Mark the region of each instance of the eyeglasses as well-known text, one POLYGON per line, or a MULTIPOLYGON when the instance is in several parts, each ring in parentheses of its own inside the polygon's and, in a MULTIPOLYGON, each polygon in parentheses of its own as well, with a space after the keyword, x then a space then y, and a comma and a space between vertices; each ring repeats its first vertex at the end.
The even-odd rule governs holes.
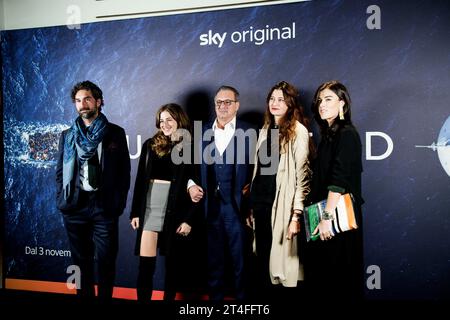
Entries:
POLYGON ((215 103, 216 106, 219 107, 223 104, 228 107, 233 103, 238 101, 234 100, 216 100, 215 103))

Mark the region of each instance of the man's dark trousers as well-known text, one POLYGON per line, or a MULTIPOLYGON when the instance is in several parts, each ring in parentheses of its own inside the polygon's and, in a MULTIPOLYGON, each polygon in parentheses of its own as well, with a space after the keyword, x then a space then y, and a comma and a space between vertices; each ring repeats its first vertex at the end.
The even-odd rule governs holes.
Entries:
POLYGON ((79 267, 81 272, 81 277, 80 282, 81 288, 78 288, 77 293, 82 299, 89 299, 94 297, 94 293, 95 273, 94 266, 97 267, 98 296, 101 301, 109 301, 112 297, 112 293, 115 276, 115 262, 117 257, 118 247, 118 217, 114 215, 109 216, 101 209, 96 206, 96 192, 90 192, 80 191, 80 204, 79 209, 68 212, 63 215, 65 225, 69 240, 73 263, 79 267))

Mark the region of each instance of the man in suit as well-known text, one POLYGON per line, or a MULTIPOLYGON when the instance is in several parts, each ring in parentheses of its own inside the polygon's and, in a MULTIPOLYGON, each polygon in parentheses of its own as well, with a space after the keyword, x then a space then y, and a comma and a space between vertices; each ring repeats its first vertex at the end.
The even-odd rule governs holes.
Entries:
POLYGON ((130 158, 124 129, 108 121, 106 117, 101 111, 103 104, 103 98, 101 89, 89 80, 75 84, 70 95, 79 115, 75 120, 70 128, 62 132, 59 143, 59 152, 56 173, 57 192, 56 196, 58 209, 62 212, 70 246, 73 263, 79 267, 81 272, 80 287, 77 288, 77 294, 81 297, 89 300, 95 296, 94 289, 95 269, 97 273, 98 295, 101 301, 107 301, 111 299, 115 275, 115 266, 118 249, 118 219, 125 207, 130 183, 130 158))
POLYGON ((236 115, 240 106, 238 90, 229 86, 222 86, 217 90, 214 101, 215 105, 216 117, 214 122, 203 125, 201 146, 197 151, 201 153, 200 175, 197 179, 196 184, 191 180, 188 185, 188 190, 193 202, 197 202, 204 198, 204 207, 207 229, 207 246, 209 299, 217 301, 223 300, 225 295, 225 273, 226 257, 230 255, 234 279, 235 296, 239 300, 246 298, 245 285, 245 270, 246 242, 243 206, 244 204, 243 189, 250 181, 252 169, 250 165, 251 154, 254 150, 254 144, 256 140, 256 131, 247 123, 236 119, 236 115))

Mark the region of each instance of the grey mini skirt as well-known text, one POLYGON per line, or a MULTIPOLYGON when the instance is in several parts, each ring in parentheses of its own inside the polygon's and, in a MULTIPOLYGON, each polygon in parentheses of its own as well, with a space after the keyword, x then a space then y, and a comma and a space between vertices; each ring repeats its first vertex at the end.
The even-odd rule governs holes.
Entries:
POLYGON ((143 230, 150 231, 158 232, 162 231, 164 222, 168 199, 169 190, 170 186, 170 182, 165 183, 163 182, 154 182, 152 179, 150 182, 149 189, 147 195, 146 207, 143 230))

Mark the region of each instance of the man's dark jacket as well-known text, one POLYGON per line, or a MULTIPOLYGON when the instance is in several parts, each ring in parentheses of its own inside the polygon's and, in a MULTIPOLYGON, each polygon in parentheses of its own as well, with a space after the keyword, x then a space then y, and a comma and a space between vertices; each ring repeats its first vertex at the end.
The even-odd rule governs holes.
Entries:
MULTIPOLYGON (((126 206, 127 196, 130 185, 130 158, 124 129, 112 123, 107 123, 106 132, 102 141, 101 170, 101 176, 99 189, 96 193, 96 207, 103 209, 105 215, 112 216, 120 216, 123 212, 126 206)), ((80 162, 76 160, 74 172, 75 177, 72 181, 71 189, 72 191, 68 199, 64 199, 64 194, 62 190, 63 170, 63 157, 65 137, 69 129, 62 132, 59 143, 59 148, 56 173, 57 203, 57 208, 67 215, 72 211, 78 209, 79 204, 80 186, 80 162)))

